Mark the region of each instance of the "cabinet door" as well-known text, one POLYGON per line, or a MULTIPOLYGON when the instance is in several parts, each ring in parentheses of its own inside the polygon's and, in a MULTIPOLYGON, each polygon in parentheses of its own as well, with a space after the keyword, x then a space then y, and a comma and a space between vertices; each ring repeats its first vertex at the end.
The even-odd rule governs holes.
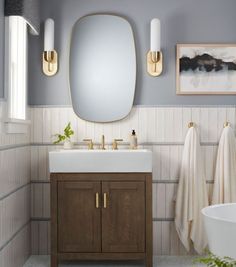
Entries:
POLYGON ((101 193, 101 182, 59 182, 58 185, 58 242, 60 252, 101 252, 101 211, 100 207, 96 207, 96 195, 101 193))
POLYGON ((103 182, 102 185, 103 202, 102 217, 102 252, 145 252, 145 182, 103 182), (105 204, 107 204, 105 208, 105 204))

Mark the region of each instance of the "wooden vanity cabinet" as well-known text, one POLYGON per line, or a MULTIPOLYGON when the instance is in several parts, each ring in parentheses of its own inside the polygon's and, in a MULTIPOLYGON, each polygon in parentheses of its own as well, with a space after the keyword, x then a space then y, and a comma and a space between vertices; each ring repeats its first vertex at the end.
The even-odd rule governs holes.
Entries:
POLYGON ((63 260, 145 260, 148 267, 152 266, 152 177, 150 173, 88 173, 84 174, 60 173, 51 173, 51 267, 57 267, 59 262, 63 260))
POLYGON ((58 230, 58 251, 66 253, 69 252, 101 252, 101 217, 100 210, 95 207, 95 196, 100 190, 100 182, 87 182, 83 181, 69 182, 60 181, 62 182, 58 182, 58 189, 57 193, 58 197, 58 208, 57 212, 58 230))

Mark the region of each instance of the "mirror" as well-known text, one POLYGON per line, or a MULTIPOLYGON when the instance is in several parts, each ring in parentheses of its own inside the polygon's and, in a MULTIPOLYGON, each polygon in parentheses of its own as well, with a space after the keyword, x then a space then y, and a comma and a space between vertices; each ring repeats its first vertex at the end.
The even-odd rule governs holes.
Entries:
POLYGON ((88 121, 99 122, 108 122, 120 120, 128 115, 132 107, 134 98, 136 79, 136 56, 133 32, 131 26, 127 20, 121 17, 113 15, 101 15, 92 15, 86 16, 78 20, 75 24, 72 32, 70 52, 69 75, 71 96, 73 108, 76 114, 81 118, 88 121))

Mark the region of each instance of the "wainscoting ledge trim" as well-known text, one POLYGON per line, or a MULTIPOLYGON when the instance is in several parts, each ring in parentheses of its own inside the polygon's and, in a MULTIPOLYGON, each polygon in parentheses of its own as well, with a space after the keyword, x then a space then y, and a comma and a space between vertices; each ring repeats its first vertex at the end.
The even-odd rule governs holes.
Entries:
POLYGON ((32 145, 29 143, 24 143, 22 144, 7 145, 4 145, 0 146, 0 151, 9 150, 19 148, 25 147, 29 147, 32 145))
MULTIPOLYGON (((182 142, 141 142, 137 145, 142 146, 182 146, 185 144, 182 142)), ((40 142, 35 143, 32 143, 29 145, 34 146, 52 146, 61 147, 63 146, 59 144, 55 144, 48 142, 40 142)), ((201 146, 218 146, 219 143, 217 142, 201 142, 201 146)), ((82 145, 80 146, 85 146, 85 143, 83 142, 76 142, 72 143, 76 146, 82 145)), ((127 146, 130 144, 127 142, 123 142, 118 146, 127 146)), ((93 142, 95 146, 100 145, 100 143, 93 142)), ((111 145, 113 144, 108 142, 106 145, 111 145)), ((83 147, 82 149, 84 150, 83 147)))
MULTIPOLYGON (((154 218, 152 219, 153 221, 154 222, 158 221, 163 222, 170 222, 174 221, 174 218, 154 218)), ((40 222, 49 221, 52 219, 50 218, 42 218, 32 217, 31 220, 31 222, 40 222)))
POLYGON ((0 197, 0 201, 1 201, 13 194, 22 189, 25 187, 29 186, 31 183, 32 182, 29 182, 11 191, 5 195, 0 197))
MULTIPOLYGON (((153 182, 151 183, 156 184, 178 184, 179 182, 178 178, 177 180, 170 180, 172 179, 166 180, 166 179, 164 180, 153 180, 153 182)), ((50 182, 50 180, 31 180, 31 184, 49 184, 50 182)), ((211 180, 207 180, 206 183, 208 184, 212 184, 215 182, 211 180)))
POLYGON ((15 238, 24 228, 28 226, 29 223, 30 225, 30 220, 29 220, 14 233, 16 234, 13 234, 11 238, 3 244, 0 248, 0 252, 15 238))

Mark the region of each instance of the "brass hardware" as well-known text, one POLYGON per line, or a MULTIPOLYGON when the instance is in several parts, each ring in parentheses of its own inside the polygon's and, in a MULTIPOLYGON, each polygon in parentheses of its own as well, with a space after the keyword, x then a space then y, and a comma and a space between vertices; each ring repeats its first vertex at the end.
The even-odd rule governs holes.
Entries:
POLYGON ((161 51, 149 51, 147 54, 147 72, 152 76, 156 77, 158 76, 162 73, 163 69, 163 55, 161 51))
POLYGON ((195 123, 193 122, 189 122, 188 127, 188 128, 195 127, 195 123))
POLYGON ((105 150, 105 137, 106 136, 102 135, 101 144, 101 149, 104 150, 105 150))
POLYGON ((96 201, 95 200, 96 203, 96 208, 99 208, 99 193, 96 193, 96 197, 95 195, 96 201))
POLYGON ((116 142, 121 142, 124 140, 122 139, 114 139, 112 145, 112 149, 114 150, 118 150, 118 143, 116 142))
POLYGON ((230 122, 226 121, 224 124, 224 128, 229 127, 227 126, 231 126, 230 122))
POLYGON ((88 150, 93 150, 94 148, 93 149, 93 144, 92 139, 85 139, 82 141, 88 142, 88 150))
POLYGON ((105 208, 107 208, 107 193, 104 193, 103 198, 104 209, 105 208))
POLYGON ((48 76, 52 76, 56 74, 58 70, 58 55, 56 51, 54 50, 52 51, 44 51, 42 57, 42 65, 43 73, 48 76))

